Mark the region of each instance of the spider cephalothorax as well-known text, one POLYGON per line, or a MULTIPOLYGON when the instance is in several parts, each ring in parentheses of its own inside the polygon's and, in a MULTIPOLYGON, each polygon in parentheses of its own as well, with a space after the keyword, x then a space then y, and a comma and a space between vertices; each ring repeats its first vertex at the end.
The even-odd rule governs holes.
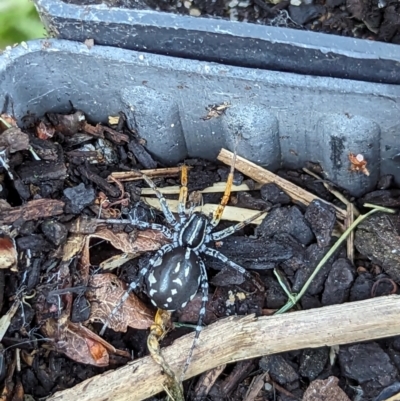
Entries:
MULTIPOLYGON (((217 250, 207 247, 208 243, 218 241, 233 234, 262 215, 265 212, 260 212, 248 219, 220 231, 213 232, 214 228, 218 225, 229 199, 232 185, 236 153, 234 155, 224 194, 219 205, 211 218, 201 213, 195 212, 191 208, 188 214, 186 210, 187 190, 187 168, 182 166, 181 185, 178 208, 178 220, 170 210, 165 199, 153 182, 143 174, 143 178, 154 191, 158 198, 168 226, 143 222, 133 218, 130 222, 140 228, 150 228, 162 232, 171 242, 161 247, 150 260, 145 268, 141 269, 137 279, 131 283, 128 290, 112 313, 113 315, 119 307, 128 297, 130 292, 136 289, 144 277, 147 289, 147 293, 152 303, 160 309, 172 312, 183 308, 194 298, 200 287, 202 291, 202 303, 199 313, 199 318, 194 342, 183 370, 182 377, 189 365, 192 353, 202 328, 202 321, 205 315, 208 298, 208 281, 206 268, 200 254, 205 254, 216 258, 250 279, 250 274, 242 267, 230 260, 217 250)), ((103 334, 107 325, 106 323, 100 333, 103 334)))

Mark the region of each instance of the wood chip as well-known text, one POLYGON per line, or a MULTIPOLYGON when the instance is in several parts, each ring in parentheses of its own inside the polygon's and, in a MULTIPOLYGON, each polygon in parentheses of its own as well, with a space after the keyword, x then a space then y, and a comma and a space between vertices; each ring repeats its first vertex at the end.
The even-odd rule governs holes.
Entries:
MULTIPOLYGON (((317 199, 322 202, 329 203, 336 211, 337 217, 342 220, 346 219, 347 212, 344 210, 328 202, 305 190, 290 182, 267 170, 258 166, 255 164, 239 156, 236 157, 235 169, 259 183, 265 184, 268 183, 274 183, 287 193, 292 199, 292 200, 300 202, 306 205, 310 204, 313 200, 317 199)), ((223 148, 217 158, 224 163, 228 165, 232 164, 233 153, 223 148)))
POLYGON ((19 219, 23 219, 24 221, 37 220, 44 218, 49 217, 55 216, 63 214, 64 202, 59 200, 51 199, 39 199, 35 200, 32 200, 21 206, 10 208, 5 211, 0 213, 0 225, 5 224, 11 224, 19 219))
POLYGON ((263 387, 265 383, 265 378, 268 374, 268 372, 264 372, 266 373, 261 374, 254 378, 247 392, 243 401, 255 401, 259 393, 263 387))
POLYGON ((303 397, 303 401, 318 401, 322 400, 329 401, 350 401, 350 400, 344 391, 338 386, 339 379, 333 376, 332 376, 324 380, 316 380, 311 383, 305 392, 303 397))
POLYGON ((193 392, 195 395, 196 399, 206 399, 208 394, 218 378, 225 369, 227 365, 223 364, 203 374, 199 379, 196 384, 195 388, 193 392))

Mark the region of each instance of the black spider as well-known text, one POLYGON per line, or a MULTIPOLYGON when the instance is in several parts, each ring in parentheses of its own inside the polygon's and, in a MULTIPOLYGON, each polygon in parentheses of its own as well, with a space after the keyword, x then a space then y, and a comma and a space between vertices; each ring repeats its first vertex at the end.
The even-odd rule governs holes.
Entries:
MULTIPOLYGON (((150 178, 143 174, 143 178, 154 191, 158 198, 165 218, 170 228, 162 225, 143 222, 133 218, 129 222, 139 228, 145 229, 150 228, 161 232, 172 242, 161 247, 150 260, 147 266, 141 269, 136 280, 130 284, 128 289, 112 312, 111 316, 117 311, 121 304, 127 300, 131 291, 136 290, 140 282, 144 277, 147 287, 147 293, 152 303, 158 308, 171 312, 184 308, 197 293, 200 286, 202 290, 202 303, 197 324, 195 338, 182 373, 182 380, 190 363, 191 357, 202 328, 202 322, 206 311, 205 307, 208 300, 208 281, 206 268, 200 256, 201 253, 214 257, 225 263, 248 278, 253 279, 244 268, 230 260, 220 252, 205 245, 211 242, 220 240, 233 234, 265 213, 264 210, 244 221, 220 231, 212 232, 219 223, 225 207, 228 202, 232 186, 236 153, 234 155, 224 194, 221 201, 211 219, 202 213, 190 211, 186 214, 187 186, 187 170, 185 166, 182 167, 181 187, 178 206, 179 221, 175 218, 168 206, 166 200, 150 178)), ((101 336, 109 323, 105 323, 100 333, 101 336)))

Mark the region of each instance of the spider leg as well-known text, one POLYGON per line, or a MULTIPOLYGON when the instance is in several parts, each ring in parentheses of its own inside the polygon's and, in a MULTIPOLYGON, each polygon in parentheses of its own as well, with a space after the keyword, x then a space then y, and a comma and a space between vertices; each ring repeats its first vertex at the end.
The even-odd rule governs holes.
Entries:
POLYGON ((101 337, 104 333, 109 324, 110 318, 112 318, 121 306, 128 298, 131 292, 135 290, 138 287, 141 280, 158 261, 164 254, 171 251, 175 247, 171 244, 167 244, 162 246, 149 261, 148 265, 144 267, 140 270, 137 278, 131 283, 126 291, 121 298, 118 304, 115 306, 106 322, 104 323, 102 328, 99 334, 101 337))
POLYGON ((144 174, 142 172, 142 177, 153 191, 154 191, 156 195, 159 200, 163 213, 167 221, 171 226, 175 228, 178 224, 173 214, 169 208, 169 207, 165 198, 162 194, 158 189, 152 180, 144 174))
POLYGON ((190 364, 194 350, 196 347, 201 332, 203 328, 202 323, 206 313, 206 305, 208 301, 208 280, 206 268, 203 261, 200 258, 199 262, 201 270, 201 279, 202 297, 202 301, 197 324, 195 332, 195 336, 186 361, 181 375, 180 382, 183 382, 185 374, 190 364))
POLYGON ((228 176, 224 193, 220 203, 217 208, 214 212, 213 217, 210 223, 208 232, 218 225, 222 217, 224 209, 228 202, 230 197, 231 190, 233 183, 234 174, 234 170, 236 159, 236 151, 235 149, 233 156, 229 174, 228 176))
POLYGON ((219 260, 228 265, 240 273, 248 279, 250 279, 260 291, 264 291, 264 290, 260 284, 254 279, 246 269, 227 258, 227 257, 220 252, 214 249, 206 247, 204 244, 200 250, 200 251, 219 260))
POLYGON ((181 169, 181 186, 180 190, 178 208, 178 212, 180 219, 181 223, 185 222, 187 218, 185 212, 188 192, 187 185, 188 180, 187 179, 187 166, 183 165, 181 169))
POLYGON ((220 231, 213 233, 212 232, 209 236, 210 240, 215 241, 220 240, 229 236, 243 228, 245 226, 249 224, 256 219, 266 213, 265 211, 260 211, 260 212, 245 220, 244 221, 220 231))
POLYGON ((138 219, 131 218, 131 224, 132 224, 139 228, 144 229, 148 229, 148 228, 162 232, 166 238, 171 239, 173 239, 173 235, 171 231, 167 227, 160 224, 150 223, 138 220, 138 219))

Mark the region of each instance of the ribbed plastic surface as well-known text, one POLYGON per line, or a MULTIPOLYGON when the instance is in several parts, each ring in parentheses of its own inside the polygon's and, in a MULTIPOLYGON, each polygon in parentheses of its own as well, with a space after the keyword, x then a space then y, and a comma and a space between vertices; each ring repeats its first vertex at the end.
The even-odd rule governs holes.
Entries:
POLYGON ((5 52, 0 57, 0 105, 9 97, 9 111, 21 117, 29 111, 39 116, 48 111, 69 111, 71 101, 75 108, 81 109, 94 121, 107 121, 107 117, 122 111, 126 113, 131 124, 136 124, 140 135, 147 140, 148 149, 158 158, 171 166, 188 156, 215 159, 222 146, 232 150, 236 132, 243 135, 238 154, 272 170, 282 166, 300 168, 308 161, 320 163, 328 178, 357 196, 373 188, 381 174, 392 173, 399 184, 400 86, 301 75, 250 69, 182 59, 96 45, 89 50, 84 44, 61 40, 45 41, 33 41, 5 52), (349 171, 350 164, 348 158, 350 152, 363 155, 368 162, 369 176, 349 171), (222 116, 205 120, 207 105, 227 102, 231 105, 222 116))

